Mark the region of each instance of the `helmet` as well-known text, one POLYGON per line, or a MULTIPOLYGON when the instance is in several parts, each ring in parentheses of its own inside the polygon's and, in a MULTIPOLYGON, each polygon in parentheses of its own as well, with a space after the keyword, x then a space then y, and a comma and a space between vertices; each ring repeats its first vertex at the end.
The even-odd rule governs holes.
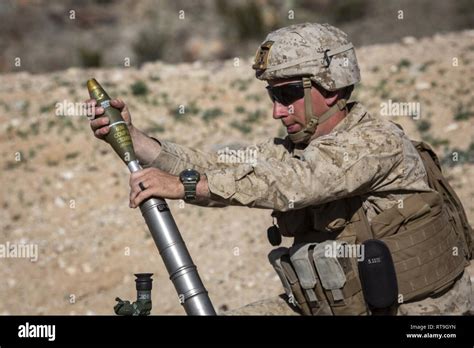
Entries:
POLYGON ((257 52, 253 67, 256 71, 256 77, 261 80, 268 80, 280 78, 302 77, 307 76, 314 82, 329 91, 334 91, 354 84, 360 81, 360 73, 353 45, 349 42, 345 33, 329 24, 305 23, 292 25, 269 33, 257 52))
POLYGON ((360 73, 353 45, 349 42, 345 33, 329 24, 305 23, 293 25, 279 29, 268 34, 266 38, 257 51, 253 67, 256 71, 256 77, 261 80, 301 77, 305 88, 305 98, 306 128, 297 133, 290 135, 290 139, 296 142, 305 142, 314 134, 318 124, 322 123, 339 109, 345 108, 346 101, 342 99, 328 112, 317 117, 312 114, 312 108, 310 91, 312 82, 329 91, 335 91, 345 87, 351 86, 360 81, 360 73))

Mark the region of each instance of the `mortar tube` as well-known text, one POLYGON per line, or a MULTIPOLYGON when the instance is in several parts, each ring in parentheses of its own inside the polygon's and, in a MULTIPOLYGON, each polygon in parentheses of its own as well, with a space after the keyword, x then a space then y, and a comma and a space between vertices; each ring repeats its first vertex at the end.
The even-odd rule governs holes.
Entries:
MULTIPOLYGON (((188 315, 216 315, 215 310, 194 264, 188 250, 172 216, 167 203, 162 198, 150 198, 140 204, 140 209, 161 256, 166 267, 171 280, 178 294, 180 302, 188 315)), ((127 164, 131 173, 138 171, 142 169, 137 161, 132 161, 127 164)))

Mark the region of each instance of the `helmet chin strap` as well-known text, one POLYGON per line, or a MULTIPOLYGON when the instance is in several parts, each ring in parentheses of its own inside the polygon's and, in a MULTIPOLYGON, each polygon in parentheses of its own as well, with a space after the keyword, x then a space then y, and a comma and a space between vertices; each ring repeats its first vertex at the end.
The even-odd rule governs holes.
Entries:
POLYGON ((329 109, 317 118, 314 114, 313 116, 311 93, 312 84, 310 79, 306 77, 303 77, 304 96, 305 118, 306 124, 304 128, 298 132, 290 134, 289 135, 290 140, 294 143, 307 143, 315 132, 318 126, 326 121, 337 112, 344 109, 346 107, 347 101, 343 99, 338 100, 336 104, 329 108, 329 109))

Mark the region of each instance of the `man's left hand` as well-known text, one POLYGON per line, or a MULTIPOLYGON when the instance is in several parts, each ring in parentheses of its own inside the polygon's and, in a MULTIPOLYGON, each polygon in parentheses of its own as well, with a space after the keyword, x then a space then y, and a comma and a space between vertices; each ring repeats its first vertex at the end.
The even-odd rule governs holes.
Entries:
POLYGON ((178 176, 175 176, 156 168, 147 168, 133 173, 132 172, 129 183, 131 188, 130 197, 130 208, 136 208, 145 200, 151 197, 159 197, 165 199, 180 199, 184 198, 184 188, 178 176), (140 182, 144 188, 143 190, 140 186, 140 182))

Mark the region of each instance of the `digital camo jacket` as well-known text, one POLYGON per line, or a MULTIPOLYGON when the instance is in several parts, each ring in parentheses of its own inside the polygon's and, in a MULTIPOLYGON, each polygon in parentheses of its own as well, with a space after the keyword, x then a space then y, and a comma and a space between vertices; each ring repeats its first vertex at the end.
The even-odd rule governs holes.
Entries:
POLYGON ((259 144, 242 149, 236 152, 224 152, 207 153, 162 140, 162 150, 154 161, 149 165, 176 175, 186 168, 192 168, 207 176, 211 198, 207 201, 200 201, 199 205, 241 205, 252 207, 273 209, 278 212, 285 212, 322 204, 357 195, 363 197, 363 206, 369 220, 376 215, 392 206, 411 193, 431 190, 425 182, 426 173, 419 155, 404 132, 396 125, 383 118, 370 115, 360 103, 351 103, 348 115, 328 134, 314 139, 304 148, 298 148, 288 139, 273 138, 259 144))

